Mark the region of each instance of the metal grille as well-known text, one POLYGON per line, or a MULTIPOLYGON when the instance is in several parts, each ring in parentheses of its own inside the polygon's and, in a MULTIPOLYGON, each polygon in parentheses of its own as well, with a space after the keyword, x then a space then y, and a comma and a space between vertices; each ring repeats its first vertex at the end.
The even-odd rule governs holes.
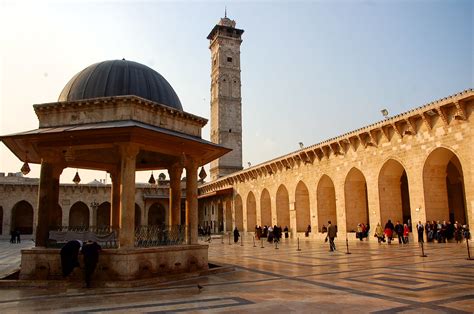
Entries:
POLYGON ((185 240, 185 225, 144 225, 136 227, 135 232, 135 247, 147 247, 162 246, 177 245, 184 244, 185 240))
POLYGON ((117 248, 118 246, 117 239, 118 229, 115 229, 110 226, 60 226, 50 228, 49 234, 48 247, 62 247, 67 242, 73 240, 79 240, 84 241, 91 240, 96 242, 104 248, 117 248))

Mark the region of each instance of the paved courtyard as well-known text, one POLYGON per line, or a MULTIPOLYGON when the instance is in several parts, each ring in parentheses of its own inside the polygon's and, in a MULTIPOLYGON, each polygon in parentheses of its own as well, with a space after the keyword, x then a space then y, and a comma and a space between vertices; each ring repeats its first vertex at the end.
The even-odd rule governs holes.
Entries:
MULTIPOLYGON (((338 251, 328 253, 328 244, 314 240, 301 240, 301 251, 297 251, 297 240, 285 240, 277 249, 265 241, 263 249, 258 241, 255 248, 250 238, 242 244, 229 244, 228 239, 224 241, 214 238, 209 251, 210 263, 235 265, 235 271, 178 281, 167 285, 159 284, 133 288, 97 288, 93 289, 61 288, 0 288, 0 313, 53 312, 81 313, 86 312, 116 312, 120 313, 141 312, 176 312, 275 313, 279 312, 310 313, 328 312, 333 313, 398 313, 474 313, 474 261, 467 260, 466 244, 426 244, 426 257, 420 257, 421 251, 416 244, 400 245, 396 243, 391 245, 362 242, 349 242, 350 255, 346 253, 345 242, 336 242, 338 251), (204 288, 198 290, 198 284, 204 288)), ((19 247, 2 240, 0 265, 3 270, 19 262, 19 247)))

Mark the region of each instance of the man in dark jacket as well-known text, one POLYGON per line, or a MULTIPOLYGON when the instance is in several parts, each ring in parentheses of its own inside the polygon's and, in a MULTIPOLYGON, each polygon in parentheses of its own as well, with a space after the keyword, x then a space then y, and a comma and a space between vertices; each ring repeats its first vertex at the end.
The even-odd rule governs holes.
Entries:
POLYGON ((405 243, 403 236, 403 232, 404 228, 402 224, 401 225, 399 221, 398 220, 395 226, 395 231, 398 237, 399 243, 399 244, 404 243, 405 243))
POLYGON ((326 240, 329 238, 330 251, 332 251, 336 250, 335 244, 334 242, 334 238, 337 237, 337 231, 336 226, 332 225, 330 220, 329 222, 328 220, 328 231, 327 235, 326 240))
POLYGON ((78 258, 79 251, 83 243, 79 240, 73 240, 68 242, 62 247, 60 252, 62 273, 65 278, 70 274, 71 274, 75 267, 79 267, 79 263, 78 258))
POLYGON ((87 288, 90 288, 92 274, 94 273, 99 257, 99 252, 101 251, 101 247, 95 242, 91 241, 87 241, 82 247, 82 251, 84 262, 84 272, 85 280, 87 288))

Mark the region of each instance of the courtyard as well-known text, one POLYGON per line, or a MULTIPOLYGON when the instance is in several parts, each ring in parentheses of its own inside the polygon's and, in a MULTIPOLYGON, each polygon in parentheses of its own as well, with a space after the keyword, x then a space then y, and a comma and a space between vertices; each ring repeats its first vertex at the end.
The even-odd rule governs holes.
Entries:
MULTIPOLYGON (((116 312, 120 313, 141 312, 178 312, 273 313, 277 312, 314 313, 328 312, 335 313, 423 313, 474 313, 474 260, 467 260, 466 243, 430 243, 425 245, 426 257, 421 257, 421 250, 416 242, 401 246, 396 241, 390 245, 355 241, 349 241, 349 255, 343 238, 336 241, 337 252, 328 252, 328 245, 320 240, 301 239, 299 252, 297 239, 284 239, 278 248, 267 242, 256 241, 254 246, 253 238, 244 237, 243 241, 235 244, 226 237, 222 238, 213 236, 209 249, 209 261, 214 264, 232 266, 224 272, 178 280, 167 283, 152 283, 133 288, 82 288, 82 283, 72 282, 47 288, 1 287, 0 300, 1 313, 62 312, 73 313, 96 312, 116 312)), ((34 244, 25 239, 21 244, 11 244, 5 240, 0 241, 0 273, 4 274, 19 265, 20 258, 19 249, 29 247, 34 244)))

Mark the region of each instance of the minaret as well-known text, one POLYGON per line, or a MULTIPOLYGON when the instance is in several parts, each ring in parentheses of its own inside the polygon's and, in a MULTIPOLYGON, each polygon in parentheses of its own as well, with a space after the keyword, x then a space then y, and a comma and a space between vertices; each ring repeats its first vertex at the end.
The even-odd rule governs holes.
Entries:
POLYGON ((215 26, 207 37, 210 41, 211 59, 211 132, 210 137, 212 142, 232 149, 231 152, 212 162, 210 168, 211 180, 214 180, 237 171, 242 170, 242 123, 241 102, 240 47, 242 41, 241 36, 245 30, 235 28, 236 22, 230 19, 226 16, 215 26))

